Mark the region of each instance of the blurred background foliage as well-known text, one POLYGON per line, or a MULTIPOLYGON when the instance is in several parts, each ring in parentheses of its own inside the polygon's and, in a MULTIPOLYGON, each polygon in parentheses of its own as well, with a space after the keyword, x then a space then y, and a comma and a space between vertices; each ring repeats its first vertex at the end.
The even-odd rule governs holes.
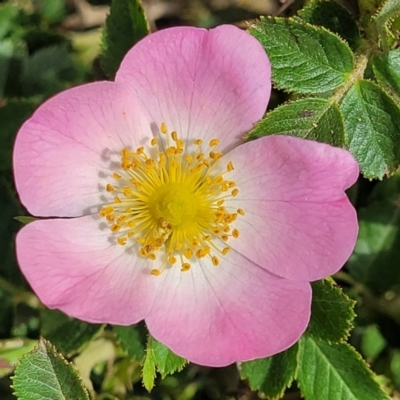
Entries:
MULTIPOLYGON (((143 327, 139 326, 132 334, 137 336, 136 347, 123 346, 126 331, 71 320, 61 313, 44 309, 31 291, 19 271, 14 254, 14 236, 22 224, 14 217, 26 215, 16 196, 12 174, 12 147, 17 130, 23 122, 42 101, 64 89, 85 82, 106 78, 98 58, 101 46, 102 29, 110 6, 110 0, 1 0, 0 5, 0 399, 5 400, 13 399, 10 376, 17 360, 35 346, 40 335, 46 337, 70 360, 74 361, 86 386, 100 400, 123 399, 258 399, 260 394, 251 390, 247 382, 240 379, 239 368, 235 365, 218 369, 205 368, 192 365, 182 371, 162 379, 157 377, 156 385, 150 395, 141 383, 141 365, 146 339, 143 327)), ((372 182, 361 178, 348 194, 359 211, 360 236, 355 253, 346 266, 335 278, 350 297, 356 300, 356 325, 350 341, 362 354, 390 392, 393 399, 400 399, 400 234, 399 230, 400 210, 400 173, 390 178, 372 182)), ((151 30, 180 25, 211 27, 224 23, 233 23, 245 28, 246 22, 262 15, 292 16, 305 3, 301 1, 247 0, 143 0, 143 5, 151 30)), ((275 90, 272 95, 271 108, 286 101, 289 95, 275 90)), ((295 385, 286 392, 285 400, 302 399, 295 385)), ((351 12, 356 12, 356 3, 350 0, 342 0, 342 4, 351 12)))

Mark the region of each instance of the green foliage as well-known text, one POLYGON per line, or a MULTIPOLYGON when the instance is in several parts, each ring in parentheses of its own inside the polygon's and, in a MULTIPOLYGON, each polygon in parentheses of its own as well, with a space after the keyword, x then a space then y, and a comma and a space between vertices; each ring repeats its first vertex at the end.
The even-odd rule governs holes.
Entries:
POLYGON ((377 177, 381 179, 384 175, 390 175, 398 168, 400 161, 400 132, 398 128, 400 125, 400 110, 386 93, 375 84, 369 81, 363 80, 358 80, 348 92, 343 100, 340 108, 344 118, 347 147, 359 163, 364 176, 368 178, 372 178, 377 177))
POLYGON ((250 33, 258 39, 265 49, 272 63, 272 77, 276 88, 303 94, 314 93, 325 93, 337 88, 346 82, 354 67, 353 55, 347 44, 336 35, 321 27, 317 27, 307 23, 291 19, 277 18, 262 18, 260 22, 251 26, 250 33))
POLYGON ((248 379, 251 389, 259 391, 270 399, 270 400, 279 399, 283 396, 285 389, 291 385, 297 373, 297 359, 299 351, 299 345, 297 343, 287 350, 274 356, 247 362, 244 362, 241 367, 241 375, 243 379, 248 379))
POLYGON ((383 54, 377 55, 373 58, 372 63, 374 74, 378 82, 392 97, 400 107, 400 50, 396 49, 383 54))
POLYGON ((69 363, 59 354, 51 343, 41 338, 38 345, 30 352, 24 355, 15 369, 15 374, 13 378, 13 386, 16 396, 20 400, 90 400, 87 391, 82 384, 73 365, 69 363))
POLYGON ((385 200, 383 201, 374 202, 364 209, 360 210, 359 215, 359 222, 360 228, 357 243, 353 254, 348 263, 348 267, 351 274, 358 280, 377 292, 382 293, 397 284, 400 284, 400 270, 397 266, 400 255, 400 204, 396 201, 391 201, 385 200))
POLYGON ((142 323, 137 325, 127 326, 113 326, 114 331, 116 334, 122 347, 127 353, 130 358, 135 358, 138 362, 142 360, 145 354, 146 344, 146 330, 142 323))
POLYGON ((389 398, 383 391, 375 380, 369 368, 358 354, 352 347, 345 343, 329 343, 312 337, 308 335, 304 335, 300 341, 298 384, 304 396, 308 400, 319 400, 323 399, 330 400, 344 399, 349 400, 388 400, 389 398))
POLYGON ((306 332, 315 338, 326 340, 324 341, 339 342, 345 340, 349 335, 350 331, 353 327, 352 322, 355 316, 353 309, 354 305, 354 301, 350 300, 343 292, 341 288, 336 285, 332 280, 315 281, 312 285, 313 293, 312 311, 310 323, 306 332))
POLYGON ((21 78, 21 82, 25 95, 31 96, 39 94, 43 94, 47 97, 66 88, 69 82, 73 81, 78 79, 77 71, 72 61, 67 44, 54 45, 40 49, 27 59, 24 64, 21 78))
POLYGON ((12 167, 11 162, 11 158, 12 150, 16 134, 23 121, 31 114, 34 108, 35 104, 33 101, 27 100, 11 100, 9 101, 5 101, 3 105, 0 105, 0 171, 11 170, 12 167))
POLYGON ((90 324, 67 316, 60 311, 45 309, 42 313, 42 327, 41 334, 52 343, 56 346, 58 350, 68 357, 81 351, 101 329, 103 325, 95 324, 90 324))
POLYGON ((113 0, 111 6, 110 13, 106 21, 106 26, 103 35, 103 39, 101 61, 102 66, 107 76, 112 79, 114 76, 123 58, 127 52, 132 46, 149 33, 149 27, 140 0, 113 0))
POLYGON ((152 390, 154 386, 154 382, 157 370, 163 378, 167 375, 171 374, 177 371, 181 371, 188 361, 176 355, 167 347, 153 338, 149 334, 142 374, 143 384, 148 391, 152 390))
POLYGON ((377 325, 374 324, 369 326, 364 330, 362 338, 361 346, 362 354, 366 356, 370 360, 375 359, 383 350, 387 346, 387 342, 380 331, 377 325))
POLYGON ((308 6, 300 10, 298 14, 302 19, 316 26, 322 26, 346 40, 350 45, 353 50, 357 49, 359 47, 361 40, 359 29, 353 17, 348 10, 344 8, 336 2, 320 0, 321 1, 314 1, 308 6))
POLYGON ((247 139, 255 139, 259 137, 274 134, 287 135, 294 136, 326 143, 340 147, 344 147, 344 134, 343 121, 337 106, 324 99, 316 98, 305 98, 282 105, 267 114, 266 118, 260 121, 252 131, 244 137, 247 139))

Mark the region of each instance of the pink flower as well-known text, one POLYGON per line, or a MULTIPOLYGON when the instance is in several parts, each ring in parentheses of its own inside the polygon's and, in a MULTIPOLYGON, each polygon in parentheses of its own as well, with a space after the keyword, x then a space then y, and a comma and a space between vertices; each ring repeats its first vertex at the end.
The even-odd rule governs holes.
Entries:
POLYGON ((16 140, 14 159, 16 185, 22 202, 33 215, 50 218, 33 222, 24 227, 17 236, 17 256, 23 273, 44 304, 86 321, 128 325, 144 319, 151 334, 178 354, 198 364, 216 366, 273 355, 289 347, 297 341, 306 328, 310 317, 311 290, 309 282, 323 278, 338 271, 352 252, 357 234, 356 214, 344 192, 358 177, 358 166, 347 151, 310 141, 284 136, 271 136, 240 145, 241 138, 263 115, 270 96, 270 63, 260 44, 248 34, 232 26, 221 26, 210 31, 194 28, 173 28, 150 35, 135 46, 125 57, 114 82, 91 83, 65 91, 44 103, 22 127, 16 140))

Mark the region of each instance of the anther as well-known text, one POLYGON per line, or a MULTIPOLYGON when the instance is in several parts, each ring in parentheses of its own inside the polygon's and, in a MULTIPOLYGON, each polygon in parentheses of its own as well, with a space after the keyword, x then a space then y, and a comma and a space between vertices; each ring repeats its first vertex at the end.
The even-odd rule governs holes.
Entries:
POLYGON ((212 139, 209 143, 209 147, 214 147, 218 145, 219 145, 219 140, 217 139, 212 139))
POLYGON ((165 123, 163 122, 162 121, 160 128, 161 133, 166 134, 167 132, 167 128, 165 123))
POLYGON ((220 263, 219 259, 217 258, 219 257, 213 256, 212 257, 212 262, 214 266, 218 266, 220 263))
POLYGON ((222 249, 221 253, 224 255, 225 255, 230 251, 230 247, 226 247, 222 249))
POLYGON ((227 164, 227 171, 230 172, 234 170, 234 167, 232 161, 228 161, 230 162, 227 164))
POLYGON ((185 272, 189 271, 191 267, 189 263, 183 263, 181 267, 181 271, 184 272, 185 272))
POLYGON ((151 141, 151 145, 154 146, 158 143, 158 138, 157 137, 153 137, 151 141))
POLYGON ((122 246, 125 245, 126 245, 127 239, 126 237, 121 237, 117 239, 118 244, 122 246))
POLYGON ((150 273, 151 273, 151 275, 155 276, 159 276, 161 273, 161 271, 157 269, 152 269, 150 273))

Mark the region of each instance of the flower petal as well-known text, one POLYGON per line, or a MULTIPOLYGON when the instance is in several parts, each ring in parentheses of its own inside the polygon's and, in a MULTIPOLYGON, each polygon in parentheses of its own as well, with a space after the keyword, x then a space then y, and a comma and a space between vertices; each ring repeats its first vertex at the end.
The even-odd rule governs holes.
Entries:
POLYGON ((240 143, 242 135, 252 128, 253 124, 262 117, 268 103, 271 89, 270 64, 267 55, 259 42, 247 33, 233 26, 225 25, 208 31, 203 29, 184 27, 172 28, 157 32, 145 38, 133 47, 124 59, 116 76, 116 81, 121 82, 130 87, 148 112, 151 120, 157 126, 164 121, 170 130, 176 130, 182 138, 201 138, 206 141, 216 137, 221 141, 221 149, 231 148, 240 143))
POLYGON ((245 212, 245 216, 239 216, 235 224, 240 233, 240 238, 230 240, 228 244, 251 260, 274 274, 290 279, 313 281, 337 272, 347 260, 355 246, 358 230, 356 214, 344 191, 356 181, 359 171, 358 166, 351 154, 344 150, 315 142, 286 136, 270 136, 243 145, 226 155, 233 163, 235 170, 228 176, 238 184, 239 196, 226 201, 225 206, 231 212, 241 207, 245 212))
POLYGON ((101 82, 84 85, 65 91, 45 102, 21 128, 16 139, 14 154, 14 170, 17 189, 22 202, 34 216, 78 216, 97 211, 89 208, 103 203, 104 188, 119 160, 119 153, 124 146, 137 147, 151 135, 151 130, 130 91, 118 84, 109 82, 101 82))
POLYGON ((90 322, 105 322, 123 325, 136 323, 144 318, 151 306, 158 282, 149 272, 148 261, 138 257, 125 248, 112 243, 108 229, 104 227, 92 215, 79 218, 35 221, 25 226, 19 233, 16 241, 18 262, 23 273, 37 295, 46 306, 59 309, 69 315, 90 322))
POLYGON ((210 261, 202 259, 200 263, 193 263, 190 272, 180 272, 179 268, 171 268, 158 278, 163 280, 153 308, 146 319, 146 323, 152 335, 172 349, 177 354, 197 364, 217 367, 224 366, 236 361, 242 361, 269 356, 284 350, 294 344, 305 330, 310 317, 311 289, 309 283, 291 281, 277 277, 249 261, 238 253, 231 251, 218 267, 214 267, 210 261))

